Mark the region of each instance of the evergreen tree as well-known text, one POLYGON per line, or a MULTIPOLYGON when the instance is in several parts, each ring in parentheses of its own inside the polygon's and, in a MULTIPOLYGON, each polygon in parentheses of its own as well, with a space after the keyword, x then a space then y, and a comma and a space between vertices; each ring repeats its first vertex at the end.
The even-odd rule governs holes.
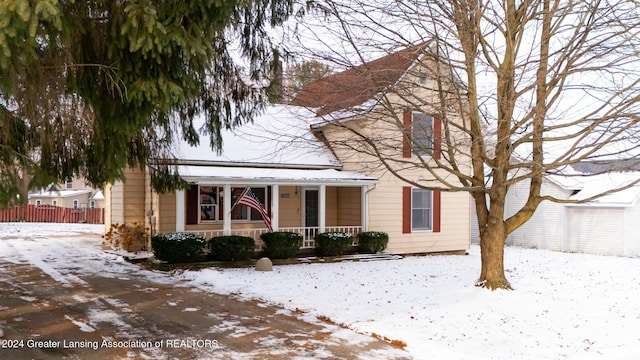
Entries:
POLYGON ((82 176, 95 186, 122 179, 125 167, 153 165, 156 170, 153 183, 157 191, 164 191, 180 185, 170 163, 152 164, 149 159, 165 158, 174 134, 178 131, 192 144, 200 140, 191 118, 201 112, 206 116, 205 130, 214 149, 220 146, 220 130, 250 121, 265 101, 265 89, 255 84, 266 84, 272 67, 273 53, 267 30, 282 24, 293 12, 293 0, 197 0, 168 2, 157 0, 96 0, 82 1, 48 0, 37 1, 7 0, 0 3, 0 204, 14 203, 26 176, 31 178, 30 187, 41 186, 56 180, 82 176), (238 49, 242 59, 234 54, 238 49))
POLYGON ((288 66, 287 71, 288 92, 293 96, 307 84, 314 81, 321 79, 331 74, 331 70, 330 66, 317 60, 310 60, 298 63, 294 63, 288 66))

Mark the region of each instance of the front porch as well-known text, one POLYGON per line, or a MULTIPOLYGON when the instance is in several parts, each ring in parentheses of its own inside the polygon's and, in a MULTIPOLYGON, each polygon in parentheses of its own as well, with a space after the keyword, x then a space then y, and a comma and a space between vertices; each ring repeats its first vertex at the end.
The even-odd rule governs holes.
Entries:
POLYGON ((248 236, 256 240, 256 250, 263 250, 263 245, 260 235, 270 231, 266 222, 255 209, 235 204, 245 188, 251 188, 268 214, 272 231, 285 231, 303 234, 303 245, 301 249, 311 249, 315 247, 314 237, 319 233, 328 232, 343 232, 355 235, 353 245, 357 245, 356 234, 368 230, 368 217, 367 204, 371 181, 355 184, 352 180, 331 184, 274 184, 268 185, 252 183, 218 183, 214 181, 203 181, 192 185, 189 190, 175 192, 175 231, 196 233, 207 239, 215 236, 230 235, 248 236))

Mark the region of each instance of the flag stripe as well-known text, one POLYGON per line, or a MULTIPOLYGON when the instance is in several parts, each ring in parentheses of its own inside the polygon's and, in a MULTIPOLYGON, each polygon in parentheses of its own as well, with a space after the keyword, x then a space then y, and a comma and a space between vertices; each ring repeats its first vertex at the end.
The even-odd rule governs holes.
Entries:
POLYGON ((250 188, 249 188, 236 203, 247 206, 258 211, 261 215, 270 232, 273 232, 271 220, 266 210, 262 205, 257 197, 250 188))

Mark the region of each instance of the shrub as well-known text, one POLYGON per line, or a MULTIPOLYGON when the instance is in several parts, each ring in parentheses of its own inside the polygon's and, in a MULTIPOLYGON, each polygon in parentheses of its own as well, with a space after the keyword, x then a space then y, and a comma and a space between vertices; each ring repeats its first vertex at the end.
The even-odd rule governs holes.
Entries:
POLYGON ((109 242, 111 246, 117 249, 120 249, 131 252, 135 252, 145 250, 147 246, 147 237, 148 239, 147 229, 141 224, 134 223, 129 225, 123 224, 111 224, 111 228, 104 235, 105 240, 109 242))
POLYGON ((334 232, 323 233, 317 234, 315 238, 316 250, 319 256, 337 256, 343 254, 344 252, 349 246, 353 241, 353 237, 350 233, 334 232))
POLYGON ((300 250, 303 243, 303 237, 301 234, 292 232, 272 232, 260 234, 265 246, 265 256, 274 259, 283 259, 295 257, 300 250))
POLYGON ((201 256, 206 242, 204 238, 196 234, 183 232, 179 232, 177 233, 171 233, 155 235, 151 239, 153 251, 156 258, 171 263, 186 262, 190 260, 193 260, 201 256))
POLYGON ((358 241, 359 245, 359 251, 362 253, 376 253, 382 251, 387 248, 388 240, 388 234, 384 232, 372 231, 364 232, 357 234, 358 241))
POLYGON ((214 259, 221 261, 239 261, 251 259, 255 248, 255 241, 253 238, 249 237, 234 235, 228 236, 220 236, 214 237, 209 240, 209 248, 214 259))

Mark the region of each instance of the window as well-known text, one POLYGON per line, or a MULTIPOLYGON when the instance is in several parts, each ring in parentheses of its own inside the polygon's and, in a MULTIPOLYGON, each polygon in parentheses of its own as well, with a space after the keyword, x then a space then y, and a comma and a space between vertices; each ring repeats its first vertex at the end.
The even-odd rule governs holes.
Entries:
MULTIPOLYGON (((257 210, 250 208, 244 205, 237 205, 231 210, 232 220, 263 221, 260 214, 257 210)), ((268 209, 265 200, 266 196, 266 188, 256 188, 252 187, 251 190, 255 194, 259 201, 265 209, 268 209)), ((245 189, 246 188, 231 188, 232 198, 232 204, 235 204, 239 196, 241 196, 245 189)))
POLYGON ((222 220, 222 215, 220 212, 222 208, 222 204, 221 202, 222 198, 221 193, 223 189, 216 186, 200 186, 199 194, 200 218, 201 221, 209 221, 222 220))
POLYGON ((52 200, 52 204, 53 206, 57 206, 58 205, 58 201, 56 200, 52 200))
POLYGON ((90 200, 89 205, 90 208, 93 209, 94 209, 96 204, 95 201, 96 200, 90 200))
POLYGON ((42 204, 41 201, 41 199, 40 201, 39 199, 35 201, 36 206, 40 206, 42 204))
POLYGON ((74 210, 76 207, 77 209, 79 205, 79 201, 76 199, 77 200, 73 200, 73 206, 74 210))
POLYGON ((412 112, 412 133, 414 153, 421 155, 425 155, 434 148, 433 133, 434 120, 433 116, 418 112, 412 112))
MULTIPOLYGON (((207 222, 219 222, 229 215, 224 213, 224 187, 212 185, 194 185, 186 192, 187 199, 186 224, 195 224, 207 222)), ((262 217, 258 211, 243 205, 237 205, 231 209, 231 220, 243 222, 250 221, 262 221, 262 217)), ((268 210, 267 200, 267 187, 253 187, 251 189, 262 205, 268 210)), ((244 187, 232 187, 230 203, 233 206, 246 188, 244 187)))
POLYGON ((67 179, 65 183, 65 185, 67 189, 71 189, 73 188, 73 184, 72 179, 67 179))
POLYGON ((403 113, 403 125, 402 154, 403 158, 410 158, 414 155, 430 155, 435 159, 440 159, 442 154, 441 148, 442 142, 442 121, 437 117, 408 109, 405 109, 403 113))
POLYGON ((412 189, 411 204, 412 202, 411 211, 411 227, 412 231, 419 230, 432 230, 432 190, 416 189, 412 189))

